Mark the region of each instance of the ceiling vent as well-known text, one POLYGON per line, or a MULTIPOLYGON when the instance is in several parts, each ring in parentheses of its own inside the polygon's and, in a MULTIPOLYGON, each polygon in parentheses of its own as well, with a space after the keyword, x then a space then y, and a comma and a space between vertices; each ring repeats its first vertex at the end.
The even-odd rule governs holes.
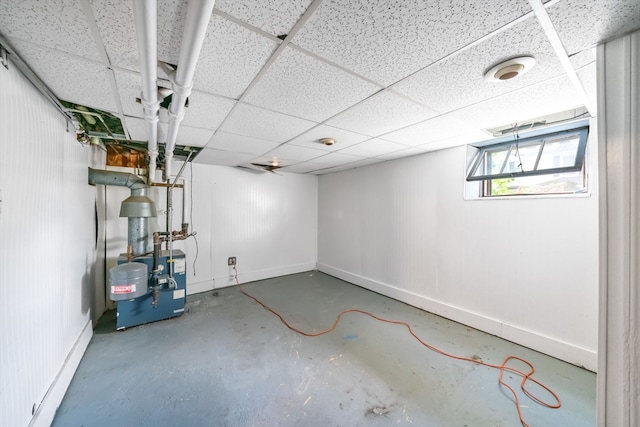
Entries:
POLYGON ((534 66, 536 61, 533 57, 524 56, 511 59, 498 64, 485 73, 484 77, 487 82, 501 82, 513 79, 529 71, 534 66))

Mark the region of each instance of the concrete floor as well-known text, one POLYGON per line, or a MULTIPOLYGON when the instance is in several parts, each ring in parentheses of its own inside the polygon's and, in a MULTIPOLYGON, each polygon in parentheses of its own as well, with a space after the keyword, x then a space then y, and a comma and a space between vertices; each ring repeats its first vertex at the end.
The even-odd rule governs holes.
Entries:
MULTIPOLYGON (((485 367, 448 359, 421 346, 402 326, 382 323, 357 313, 347 314, 334 332, 317 338, 304 337, 287 329, 277 318, 232 287, 190 296, 184 316, 116 332, 113 311, 104 315, 53 422, 53 426, 383 426, 390 425, 439 426, 520 426, 512 396, 497 385, 498 371, 485 367)), ((510 353, 529 360, 537 367, 536 378, 551 387, 562 399, 561 409, 546 409, 520 394, 523 414, 530 426, 595 426, 595 374, 506 341, 461 325, 315 271, 246 284, 243 288, 282 313, 289 322, 306 331, 318 331, 329 327, 341 309, 358 307, 383 317, 407 321, 422 339, 449 352, 498 364, 510 353)), ((518 389, 519 377, 504 375, 518 389)))

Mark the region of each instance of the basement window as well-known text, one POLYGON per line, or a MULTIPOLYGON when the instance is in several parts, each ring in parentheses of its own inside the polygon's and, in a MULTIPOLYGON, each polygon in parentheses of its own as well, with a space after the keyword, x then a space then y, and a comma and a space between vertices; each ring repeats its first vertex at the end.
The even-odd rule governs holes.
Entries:
POLYGON ((589 127, 588 125, 557 131, 549 131, 533 136, 522 138, 517 135, 497 143, 476 147, 477 151, 470 165, 466 181, 480 183, 480 197, 494 197, 515 195, 570 194, 586 192, 585 152, 589 127))

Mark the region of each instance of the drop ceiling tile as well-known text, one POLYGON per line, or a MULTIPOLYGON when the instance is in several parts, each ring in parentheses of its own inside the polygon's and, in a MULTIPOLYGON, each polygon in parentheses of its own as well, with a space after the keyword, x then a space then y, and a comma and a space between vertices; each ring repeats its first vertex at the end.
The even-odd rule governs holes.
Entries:
POLYGON ((228 133, 226 132, 217 132, 213 137, 207 147, 221 150, 230 151, 255 155, 262 155, 277 147, 279 143, 266 140, 228 133))
POLYGON ((451 116, 465 123, 480 129, 485 129, 520 122, 541 116, 582 106, 582 101, 568 77, 562 77, 500 96, 450 113, 451 116))
POLYGON ((449 114, 436 117, 396 131, 386 134, 380 138, 387 140, 409 146, 416 146, 438 140, 468 131, 472 128, 464 122, 456 119, 449 114))
POLYGON ((215 8, 253 26, 261 29, 275 36, 286 35, 304 13, 311 3, 311 0, 271 0, 267 1, 261 0, 217 0, 215 8))
POLYGON ((325 155, 314 160, 317 162, 325 164, 332 166, 343 165, 353 163, 364 159, 364 157, 336 152, 332 152, 325 155))
POLYGON ((241 102, 232 112, 220 129, 227 132, 278 142, 285 142, 313 127, 316 123, 298 118, 285 115, 242 103, 241 102))
POLYGON ((636 0, 593 0, 589 1, 577 0, 563 0, 554 4, 546 10, 568 54, 570 55, 592 47, 600 42, 614 38, 636 29, 640 28, 640 2, 636 0))
MULTIPOLYGON (((135 141, 148 141, 147 129, 147 125, 144 119, 139 118, 135 117, 125 116, 125 125, 129 133, 131 139, 135 141)), ((165 130, 165 136, 166 134, 166 128, 165 130)))
POLYGON ((141 104, 136 102, 136 98, 141 98, 141 77, 139 73, 130 71, 115 70, 116 83, 123 111, 126 116, 144 118, 143 108, 141 104))
POLYGON ((286 48, 275 61, 247 96, 245 100, 250 103, 284 113, 315 121, 322 121, 358 102, 377 91, 378 87, 346 72, 292 48, 286 48))
POLYGON ((136 32, 134 21, 133 3, 129 1, 95 0, 91 0, 92 9, 107 53, 112 65, 121 68, 136 71, 140 71, 136 32))
POLYGON ((537 83, 563 74, 564 70, 536 17, 531 17, 477 45, 420 71, 394 86, 394 90, 425 104, 438 111, 444 113, 537 83), (484 81, 484 73, 497 64, 518 56, 533 56, 536 60, 535 66, 528 72, 517 78, 497 83, 484 81))
POLYGON ((118 114, 118 109, 111 89, 109 71, 104 65, 75 56, 65 54, 25 42, 18 41, 13 44, 19 56, 28 64, 59 99, 118 114))
MULTIPOLYGON (((190 146, 202 147, 206 145, 209 141, 213 135, 214 131, 209 129, 205 129, 187 126, 183 124, 179 127, 176 143, 177 145, 190 146)), ((161 141, 164 142, 165 140, 161 141)))
POLYGON ((263 156, 255 157, 249 162, 256 165, 272 165, 276 164, 280 167, 285 167, 294 165, 301 162, 300 161, 278 157, 272 156, 268 154, 263 156))
POLYGON ((574 70, 577 70, 587 65, 592 63, 596 61, 595 54, 596 56, 595 49, 586 49, 571 56, 570 61, 572 65, 574 70))
POLYGON ((179 56, 179 52, 185 23, 188 3, 183 0, 163 0, 158 3, 158 59, 171 64, 177 64, 179 56))
POLYGON ((95 60, 101 59, 89 27, 84 13, 77 0, 49 0, 45 1, 33 0, 25 0, 15 1, 3 1, 0 10, 0 26, 2 35, 10 40, 13 44, 18 39, 60 51, 95 60))
POLYGON ((202 150, 192 162, 212 165, 231 166, 236 166, 247 163, 255 156, 245 153, 236 153, 208 148, 202 150))
POLYGON ((225 96, 235 99, 239 98, 267 61, 277 47, 277 43, 269 39, 214 14, 209 24, 203 46, 194 75, 194 89, 225 96))
POLYGON ((496 0, 489 2, 482 0, 458 0, 439 2, 416 0, 399 1, 391 3, 387 0, 354 0, 347 2, 336 0, 325 0, 292 41, 298 45, 316 54, 386 86, 395 82, 481 37, 520 17, 531 10, 527 0, 496 0))
POLYGON ((492 139, 492 136, 487 132, 478 130, 453 137, 444 139, 419 146, 415 148, 425 152, 433 151, 465 145, 474 144, 492 139))
POLYGON ((197 91, 192 91, 189 100, 189 106, 186 110, 185 116, 183 122, 184 125, 216 130, 229 113, 236 103, 236 101, 218 96, 212 95, 197 91))
POLYGON ((392 153, 407 148, 406 146, 380 139, 375 138, 341 150, 340 153, 345 154, 349 154, 364 157, 376 157, 392 153))
POLYGON ((437 115, 438 113, 403 97, 388 91, 384 91, 374 95, 360 103, 327 121, 327 124, 341 128, 375 137, 380 135, 421 121, 437 115))
POLYGON ((312 162, 303 162, 294 165, 281 168, 279 171, 294 173, 307 173, 312 172, 323 169, 329 168, 331 166, 322 163, 312 162))
POLYGON ((317 158, 326 154, 326 151, 316 149, 286 144, 284 144, 265 154, 274 158, 283 158, 298 161, 308 161, 317 158))
POLYGON ((315 148, 330 152, 339 150, 364 141, 371 138, 368 136, 322 124, 313 128, 301 135, 291 140, 288 144, 311 148, 315 148), (323 138, 332 138, 336 141, 334 145, 328 146, 319 142, 323 138))
MULTIPOLYGON (((577 73, 589 100, 593 108, 597 107, 597 83, 596 66, 595 62, 584 67, 577 73)), ((595 117, 596 113, 594 110, 591 115, 595 117)))
POLYGON ((384 160, 389 160, 401 158, 408 157, 424 153, 424 150, 414 147, 410 147, 405 149, 394 152, 386 155, 378 156, 379 159, 384 160))

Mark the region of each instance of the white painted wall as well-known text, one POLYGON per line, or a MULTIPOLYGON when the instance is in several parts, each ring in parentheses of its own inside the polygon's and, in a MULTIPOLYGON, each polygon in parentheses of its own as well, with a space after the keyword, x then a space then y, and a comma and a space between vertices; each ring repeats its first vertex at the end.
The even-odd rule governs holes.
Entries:
MULTIPOLYGON (((292 174, 255 173, 236 168, 196 164, 186 167, 183 175, 191 189, 192 199, 188 196, 188 221, 196 232, 197 246, 193 238, 175 243, 174 247, 183 250, 187 256, 187 293, 191 294, 235 284, 232 278, 232 271, 227 264, 227 257, 236 256, 239 278, 242 283, 315 269, 317 256, 317 177, 292 174)), ((118 217, 120 202, 130 194, 127 188, 108 186, 107 191, 107 241, 108 267, 115 265, 118 254, 125 252, 127 219, 118 217)), ((150 222, 150 231, 165 230, 166 192, 153 187, 149 195, 156 201, 159 216, 150 222)), ((182 189, 175 189, 173 197, 174 205, 173 230, 179 229, 181 224, 182 198, 182 189)), ((173 169, 176 173, 181 165, 174 165, 173 169)))
POLYGON ((320 270, 435 313, 593 370, 596 365, 598 307, 598 202, 596 181, 595 137, 590 141, 591 197, 527 198, 499 200, 463 200, 466 160, 465 146, 319 177, 319 247, 318 266, 320 270))
POLYGON ((0 66, 0 152, 0 189, 2 193, 0 220, 0 280, 2 291, 0 309, 0 426, 46 425, 50 423, 92 334, 91 309, 101 303, 94 299, 95 289, 91 278, 95 271, 95 227, 94 216, 95 190, 87 184, 87 167, 90 161, 101 157, 88 148, 81 147, 75 139, 75 132, 67 132, 65 120, 10 63, 8 70, 0 66), (37 412, 32 416, 34 406, 37 412))

